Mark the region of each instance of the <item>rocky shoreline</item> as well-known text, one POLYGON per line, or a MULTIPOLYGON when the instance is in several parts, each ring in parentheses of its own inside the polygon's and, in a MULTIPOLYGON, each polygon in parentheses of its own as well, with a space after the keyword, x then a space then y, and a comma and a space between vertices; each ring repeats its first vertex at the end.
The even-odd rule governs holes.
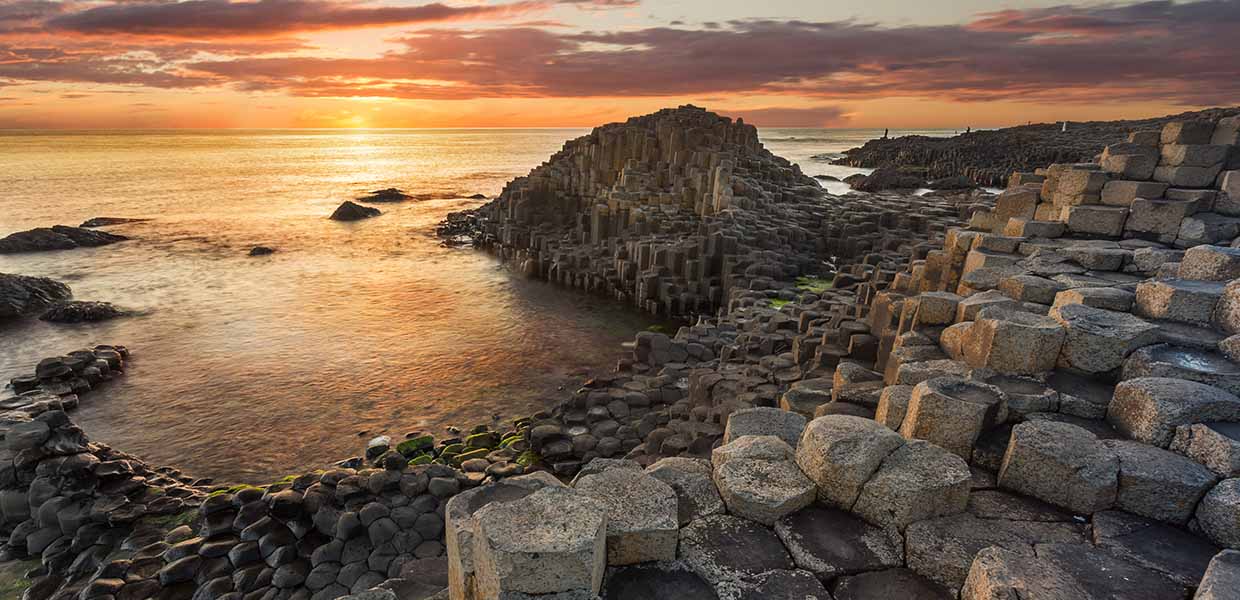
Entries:
POLYGON ((473 243, 533 277, 617 298, 652 313, 693 319, 673 335, 641 331, 612 374, 587 381, 553 408, 498 431, 478 427, 454 440, 374 438, 363 456, 258 488, 194 480, 88 442, 63 411, 123 365, 123 348, 101 347, 45 361, 6 400, 0 506, 7 559, 37 560, 25 598, 397 598, 818 599, 959 598, 1232 598, 1240 592, 1240 311, 1240 218, 1232 210, 1240 173, 1228 160, 1240 142, 1240 119, 1177 122, 1107 148, 1098 164, 1058 164, 1015 176, 999 197, 971 190, 922 197, 880 192, 831 197, 794 166, 762 149, 752 126, 683 106, 603 127, 575 141, 478 210, 451 216, 439 229, 444 238, 473 243))
POLYGON ((1171 122, 1200 119, 1214 121, 1240 113, 1240 107, 1191 112, 1150 119, 1118 121, 1068 123, 1065 131, 1063 123, 1035 124, 991 130, 981 130, 946 138, 915 136, 875 139, 858 148, 849 149, 834 164, 856 167, 895 169, 927 181, 958 176, 967 177, 978 185, 1003 187, 1012 172, 1029 171, 1056 163, 1081 163, 1093 161, 1105 146, 1123 141, 1131 131, 1159 129, 1171 122))

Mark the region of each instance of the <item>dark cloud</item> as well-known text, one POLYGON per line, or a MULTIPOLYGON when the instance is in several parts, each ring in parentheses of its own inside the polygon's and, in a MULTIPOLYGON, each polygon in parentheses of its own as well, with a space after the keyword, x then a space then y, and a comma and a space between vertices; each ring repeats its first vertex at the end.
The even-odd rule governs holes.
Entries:
POLYGON ((435 3, 413 6, 389 6, 350 1, 316 0, 263 0, 234 2, 227 0, 189 0, 182 2, 109 4, 53 17, 46 22, 47 29, 94 35, 116 34, 176 37, 252 37, 309 31, 412 24, 492 18, 503 18, 545 8, 548 4, 541 0, 525 0, 506 4, 457 6, 435 3))

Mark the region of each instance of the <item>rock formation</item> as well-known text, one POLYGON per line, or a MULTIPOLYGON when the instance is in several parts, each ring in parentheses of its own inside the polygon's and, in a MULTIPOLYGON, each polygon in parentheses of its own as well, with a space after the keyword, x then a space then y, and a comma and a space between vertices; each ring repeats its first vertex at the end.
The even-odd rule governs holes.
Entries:
POLYGON ((402 202, 413 198, 414 197, 397 188, 385 188, 387 189, 376 190, 356 199, 363 202, 381 203, 392 202, 402 202))
POLYGON ((108 302, 88 301, 70 301, 56 304, 41 314, 39 318, 45 321, 60 323, 71 323, 94 322, 112 319, 125 315, 124 311, 108 302))
POLYGON ((43 251, 72 249, 82 247, 95 247, 114 243, 130 239, 124 236, 83 228, 57 225, 50 228, 39 228, 11 234, 0 239, 0 254, 8 254, 43 251))
POLYGON ((1105 146, 1122 141, 1130 131, 1158 129, 1170 122, 1198 119, 1213 120, 1240 113, 1240 108, 1201 111, 1151 119, 1101 122, 1069 122, 1065 131, 1063 124, 1036 124, 992 130, 981 130, 946 138, 920 136, 874 139, 860 147, 848 150, 835 164, 869 168, 895 168, 925 180, 964 175, 979 185, 1002 186, 1011 172, 1028 171, 1054 163, 1078 163, 1092 161, 1105 146))
POLYGON ((368 207, 357 204, 351 201, 345 201, 330 215, 329 219, 340 221, 355 221, 377 216, 381 214, 380 210, 372 207, 368 207))
POLYGON ((72 296, 70 288, 64 284, 48 278, 17 275, 0 273, 0 319, 16 317, 36 313, 56 303, 67 300, 72 296))

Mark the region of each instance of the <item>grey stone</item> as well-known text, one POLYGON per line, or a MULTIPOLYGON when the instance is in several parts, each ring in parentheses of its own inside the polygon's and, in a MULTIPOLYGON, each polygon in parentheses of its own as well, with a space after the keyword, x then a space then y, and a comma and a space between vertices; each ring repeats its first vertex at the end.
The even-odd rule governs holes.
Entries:
POLYGON ((959 457, 928 442, 912 440, 892 452, 865 484, 853 508, 856 513, 872 523, 888 528, 902 531, 911 523, 925 519, 962 512, 966 506, 972 477, 967 464, 959 457))
POLYGON ((1057 361, 1058 366, 1088 373, 1104 373, 1120 368, 1128 355, 1139 348, 1156 343, 1159 339, 1157 326, 1129 314, 1090 307, 1083 304, 1067 304, 1051 308, 1050 316, 1062 324, 1067 333, 1057 361))
POLYGON ((775 525, 775 531, 790 553, 797 566, 811 572, 820 579, 827 581, 839 576, 901 566, 903 562, 903 543, 899 538, 844 511, 819 507, 809 507, 780 519, 775 525))
POLYGON ((796 453, 796 463, 807 477, 818 486, 818 499, 829 506, 851 509, 861 492, 863 486, 892 452, 904 444, 904 439, 897 433, 872 420, 847 415, 831 415, 815 419, 808 424, 796 453))
POLYGON ((1007 420, 1006 395, 997 387, 957 377, 939 377, 918 384, 914 389, 899 433, 907 439, 919 439, 929 441, 967 460, 971 457, 974 444, 982 432, 1007 420))
POLYGON ((768 526, 773 525, 775 521, 812 503, 816 494, 815 486, 790 459, 772 460, 737 458, 724 462, 714 469, 714 480, 720 495, 727 506, 730 514, 753 520, 768 526))
POLYGON ((1169 449, 1185 456, 1203 465, 1220 477, 1228 478, 1240 475, 1240 423, 1217 423, 1199 423, 1178 426, 1169 449))
POLYGON ((1240 421, 1240 399, 1222 390, 1200 383, 1178 379, 1152 377, 1125 380, 1118 385, 1107 414, 1107 421, 1126 437, 1163 448, 1169 446, 1177 427, 1196 423, 1220 421, 1240 421))
POLYGON ((692 523, 680 531, 679 557, 698 575, 717 589, 736 589, 736 582, 751 581, 767 571, 794 569, 795 565, 778 537, 769 529, 749 520, 727 515, 712 515, 692 523))
POLYGON ((1088 514, 1110 508, 1114 504, 1118 486, 1118 460, 1112 451, 1104 446, 1095 435, 1079 427, 1067 423, 1048 421, 1029 421, 1015 426, 1000 468, 998 482, 1000 487, 1017 491, 1082 514, 1088 514))
POLYGON ((1240 551, 1232 550, 1224 550, 1214 557, 1210 563, 1206 573, 1201 581, 1193 600, 1224 600, 1236 597, 1236 593, 1240 590, 1240 551))
POLYGON ((707 460, 678 457, 667 457, 656 462, 646 469, 647 474, 668 484, 676 494, 678 521, 681 526, 705 516, 724 512, 724 505, 712 479, 712 468, 707 460))
POLYGON ((577 490, 593 498, 606 509, 606 546, 607 564, 617 566, 652 561, 671 560, 675 558, 678 535, 677 496, 670 486, 640 470, 612 469, 582 478, 575 486, 577 490))
POLYGON ((1222 481, 1206 494, 1196 509, 1196 521, 1201 530, 1213 541, 1221 546, 1234 549, 1240 549, 1240 478, 1230 478, 1222 481))
POLYGON ((836 600, 955 600, 956 594, 908 569, 896 568, 840 577, 832 585, 831 592, 836 600))
POLYGON ((729 415, 723 441, 726 444, 742 436, 755 435, 759 436, 772 435, 778 437, 794 448, 798 443, 807 421, 802 415, 772 407, 757 407, 735 411, 729 415))
POLYGON ((1216 476, 1202 465, 1172 452, 1130 440, 1109 440, 1102 442, 1115 453, 1119 460, 1119 483, 1116 506, 1131 513, 1180 525, 1187 523, 1199 501, 1217 480, 1216 476))
POLYGON ((1193 535, 1182 529, 1121 511, 1104 511, 1094 515, 1092 526, 1093 543, 1130 562, 1158 571, 1181 585, 1189 587, 1195 586, 1201 580, 1212 557, 1218 551, 1218 547, 1203 538, 1193 535))
POLYGON ((1087 544, 1040 544, 1035 547, 1035 557, 998 547, 985 548, 978 553, 960 595, 961 600, 989 600, 997 598, 1029 598, 1098 600, 1123 598, 1127 600, 1162 600, 1183 599, 1187 594, 1187 590, 1159 573, 1133 564, 1087 544))

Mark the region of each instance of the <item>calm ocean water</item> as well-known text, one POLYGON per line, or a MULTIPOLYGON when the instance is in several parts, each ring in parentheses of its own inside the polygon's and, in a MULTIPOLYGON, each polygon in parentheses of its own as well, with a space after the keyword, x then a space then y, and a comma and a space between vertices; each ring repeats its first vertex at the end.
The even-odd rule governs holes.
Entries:
MULTIPOLYGON (((95 216, 153 218, 148 222, 111 227, 135 240, 101 248, 0 257, 0 271, 52 277, 70 284, 78 299, 109 301, 138 314, 95 325, 51 325, 32 319, 0 324, 0 381, 29 371, 40 358, 99 343, 125 344, 135 353, 129 373, 83 403, 74 417, 93 438, 159 463, 228 481, 264 481, 354 455, 369 435, 424 430, 443 435, 443 426, 483 423, 496 414, 507 418, 543 409, 567 380, 613 366, 621 343, 653 321, 620 304, 557 289, 510 274, 490 257, 472 250, 441 248, 433 236, 433 226, 449 212, 478 205, 469 194, 496 195, 507 180, 526 173, 583 130, 529 130, 62 132, 0 132, 0 235, 39 226, 78 223, 95 216), (325 218, 341 202, 370 190, 398 186, 426 200, 379 206, 385 215, 351 225, 325 218), (279 249, 272 257, 248 258, 249 247, 262 244, 279 249)), ((762 132, 771 150, 800 163, 808 174, 856 173, 810 157, 855 147, 881 131, 774 129, 762 132)))

